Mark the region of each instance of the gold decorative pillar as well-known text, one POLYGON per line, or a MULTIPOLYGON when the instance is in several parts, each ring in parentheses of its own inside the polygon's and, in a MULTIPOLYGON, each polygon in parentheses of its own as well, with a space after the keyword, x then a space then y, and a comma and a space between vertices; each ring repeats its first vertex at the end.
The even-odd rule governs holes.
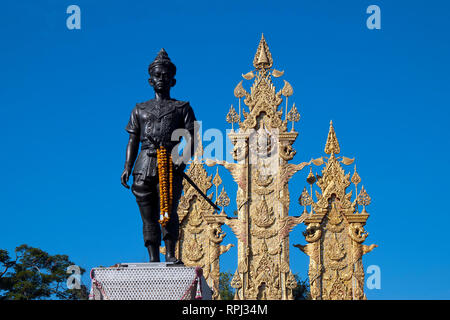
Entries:
POLYGON ((238 218, 225 218, 224 223, 231 227, 238 239, 238 266, 231 283, 236 290, 235 299, 243 300, 252 299, 292 299, 292 289, 296 287, 296 282, 289 266, 289 233, 293 227, 303 221, 303 217, 288 216, 290 198, 288 188, 288 182, 294 173, 301 169, 309 163, 289 164, 296 153, 292 146, 298 134, 294 129, 293 123, 299 120, 299 115, 295 104, 288 113, 288 98, 293 92, 291 85, 285 80, 283 88, 277 92, 271 79, 283 76, 284 72, 272 69, 273 59, 263 35, 253 61, 254 70, 242 75, 245 80, 254 80, 249 93, 243 88, 241 80, 233 92, 239 100, 238 113, 232 105, 226 119, 233 125, 229 137, 234 146, 232 153, 235 162, 231 163, 224 161, 208 161, 207 165, 222 165, 230 172, 238 186, 236 198, 238 218), (283 116, 282 96, 285 96, 286 110, 283 116), (286 128, 289 121, 293 122, 290 131, 286 128), (249 109, 245 110, 241 103, 241 98, 249 109), (234 124, 238 124, 239 128, 235 128, 234 124))
POLYGON ((340 152, 340 147, 331 121, 325 149, 325 153, 330 155, 313 160, 312 163, 317 166, 325 165, 322 171, 322 175, 314 175, 311 168, 307 181, 311 186, 311 195, 304 189, 300 198, 300 204, 305 207, 304 214, 308 216, 303 220, 307 227, 304 235, 308 245, 294 245, 310 257, 309 276, 311 295, 313 299, 336 300, 355 300, 366 299, 364 292, 364 270, 362 260, 362 256, 378 245, 367 246, 362 244, 369 234, 363 228, 369 216, 365 208, 370 202, 370 198, 363 186, 358 194, 357 187, 361 180, 356 170, 356 166, 352 177, 344 171, 340 163, 348 166, 355 161, 346 157, 336 157, 340 152), (355 187, 355 196, 352 203, 352 191, 348 192, 346 190, 353 183, 355 187), (315 191, 316 201, 311 197, 314 183, 322 192, 315 191), (358 212, 358 205, 363 205, 362 211, 358 212), (308 206, 311 212, 306 211, 308 206))
MULTIPOLYGON (((224 212, 217 214, 214 209, 187 181, 183 181, 183 187, 184 193, 181 198, 179 203, 178 210, 180 225, 180 231, 179 240, 177 244, 176 253, 177 257, 182 260, 186 266, 198 266, 202 267, 204 276, 209 285, 213 290, 213 299, 221 299, 219 292, 219 284, 220 268, 219 259, 220 255, 228 251, 233 245, 229 244, 225 246, 221 244, 226 234, 222 231, 221 227, 226 216, 224 212)), ((215 188, 215 203, 222 208, 228 206, 230 201, 223 187, 219 194, 219 191, 222 181, 217 170, 214 180, 207 172, 198 157, 203 152, 201 144, 197 151, 194 159, 187 170, 187 174, 205 195, 214 184, 215 188)), ((212 199, 214 195, 214 191, 208 196, 212 199)))

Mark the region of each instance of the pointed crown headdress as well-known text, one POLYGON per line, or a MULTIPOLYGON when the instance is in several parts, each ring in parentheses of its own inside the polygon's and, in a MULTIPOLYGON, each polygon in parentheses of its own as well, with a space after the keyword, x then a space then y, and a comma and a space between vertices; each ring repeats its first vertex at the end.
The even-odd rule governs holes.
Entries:
POLYGON ((159 52, 154 60, 149 66, 148 71, 150 75, 152 69, 158 65, 163 65, 169 68, 169 69, 174 77, 176 73, 176 66, 173 64, 164 48, 162 48, 159 52))

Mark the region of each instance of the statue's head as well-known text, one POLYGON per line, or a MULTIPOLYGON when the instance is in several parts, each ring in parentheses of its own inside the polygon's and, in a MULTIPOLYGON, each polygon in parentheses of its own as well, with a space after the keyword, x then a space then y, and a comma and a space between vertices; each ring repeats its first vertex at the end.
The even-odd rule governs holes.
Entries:
POLYGON ((175 78, 176 70, 176 66, 172 62, 164 49, 161 49, 153 62, 149 65, 148 71, 150 76, 149 80, 149 84, 154 88, 155 92, 159 92, 161 93, 170 91, 170 88, 174 86, 176 82, 175 78))

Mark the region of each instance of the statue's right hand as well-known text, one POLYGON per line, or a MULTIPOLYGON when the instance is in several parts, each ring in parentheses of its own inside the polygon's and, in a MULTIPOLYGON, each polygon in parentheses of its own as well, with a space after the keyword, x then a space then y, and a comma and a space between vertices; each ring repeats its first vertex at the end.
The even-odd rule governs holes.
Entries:
POLYGON ((127 183, 129 179, 130 173, 131 170, 127 168, 125 168, 121 176, 121 181, 122 185, 128 189, 131 187, 127 184, 127 183))

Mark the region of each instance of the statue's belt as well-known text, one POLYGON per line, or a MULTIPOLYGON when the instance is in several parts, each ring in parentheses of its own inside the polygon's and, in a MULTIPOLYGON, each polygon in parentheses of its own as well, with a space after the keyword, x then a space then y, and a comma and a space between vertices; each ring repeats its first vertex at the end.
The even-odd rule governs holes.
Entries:
POLYGON ((141 144, 141 151, 142 151, 146 150, 146 154, 149 156, 153 157, 157 157, 157 150, 153 144, 149 143, 147 144, 141 144))
MULTIPOLYGON (((154 144, 150 143, 142 143, 141 146, 141 150, 147 150, 147 153, 148 155, 156 157, 157 153, 157 149, 154 144)), ((171 150, 171 147, 170 148, 171 150)))

